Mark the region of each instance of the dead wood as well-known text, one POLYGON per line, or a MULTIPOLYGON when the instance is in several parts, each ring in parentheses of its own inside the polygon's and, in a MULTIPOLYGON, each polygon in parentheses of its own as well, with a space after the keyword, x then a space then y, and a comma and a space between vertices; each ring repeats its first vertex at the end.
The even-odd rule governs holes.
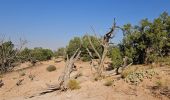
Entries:
POLYGON ((22 85, 22 83, 24 79, 21 79, 17 81, 16 85, 18 86, 22 85))
MULTIPOLYGON (((114 23, 112 27, 109 32, 104 35, 102 41, 100 41, 100 45, 102 46, 103 50, 102 54, 100 55, 99 53, 94 46, 94 45, 91 40, 89 36, 87 34, 89 42, 91 46, 95 53, 98 57, 99 58, 98 65, 96 68, 94 64, 93 66, 93 63, 92 64, 93 68, 95 68, 97 73, 97 78, 99 76, 100 77, 102 75, 104 66, 104 62, 107 54, 108 53, 109 45, 110 40, 114 37, 114 32, 117 27, 114 19, 114 23)), ((92 62, 94 62, 92 60, 93 58, 91 53, 87 47, 87 50, 91 58, 91 62, 92 62)))
POLYGON ((0 89, 4 84, 2 80, 1 79, 0 82, 0 89))

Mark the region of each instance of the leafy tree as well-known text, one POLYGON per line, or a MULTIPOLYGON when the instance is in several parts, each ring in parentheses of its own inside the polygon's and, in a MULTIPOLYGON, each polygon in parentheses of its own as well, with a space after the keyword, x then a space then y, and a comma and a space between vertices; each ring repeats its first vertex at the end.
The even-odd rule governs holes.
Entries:
POLYGON ((119 48, 117 47, 113 47, 115 48, 112 48, 111 52, 111 56, 113 68, 117 68, 122 66, 123 62, 123 60, 121 52, 119 48))
POLYGON ((71 39, 67 47, 66 48, 66 53, 68 54, 69 58, 73 55, 76 50, 81 47, 81 38, 77 37, 73 37, 75 38, 71 39))
POLYGON ((65 57, 65 48, 59 48, 58 50, 54 52, 54 55, 56 58, 60 56, 65 57))
POLYGON ((0 44, 0 73, 3 73, 8 71, 14 67, 14 64, 17 59, 16 53, 18 52, 14 49, 14 44, 10 41, 6 41, 8 42, 2 42, 2 44, 0 44))
POLYGON ((41 61, 50 60, 53 56, 53 52, 49 49, 37 48, 33 48, 35 49, 31 50, 31 55, 32 59, 37 59, 35 60, 41 61))
POLYGON ((123 29, 124 31, 124 36, 123 41, 120 45, 120 48, 124 55, 125 56, 129 56, 127 57, 132 58, 134 63, 140 63, 140 64, 153 62, 159 56, 163 57, 164 56, 168 55, 170 45, 169 36, 170 17, 165 11, 164 13, 160 15, 161 16, 157 18, 152 22, 148 21, 148 19, 145 19, 141 20, 140 24, 135 26, 133 26, 130 24, 124 25, 123 29))
MULTIPOLYGON (((90 50, 94 58, 97 58, 97 56, 90 45, 88 39, 88 38, 86 35, 81 38, 79 37, 74 37, 74 38, 70 40, 69 44, 66 48, 66 53, 67 53, 69 57, 73 55, 74 54, 74 50, 75 52, 79 47, 81 50, 81 59, 84 61, 89 61, 90 59, 89 53, 87 52, 87 48, 90 50)), ((102 49, 98 41, 99 41, 99 39, 93 36, 90 36, 92 41, 93 42, 95 47, 99 52, 101 55, 102 49)))
POLYGON ((29 61, 31 60, 31 51, 33 50, 26 48, 24 49, 19 53, 20 59, 22 62, 29 61))
MULTIPOLYGON (((98 58, 92 47, 91 48, 88 38, 89 37, 86 35, 82 37, 82 46, 81 51, 82 49, 82 60, 85 61, 89 61, 90 60, 90 56, 87 50, 87 48, 88 48, 92 55, 95 59, 98 58)), ((98 38, 93 36, 89 36, 90 37, 93 44, 96 49, 99 53, 101 56, 103 48, 101 47, 99 41, 101 40, 98 38)))

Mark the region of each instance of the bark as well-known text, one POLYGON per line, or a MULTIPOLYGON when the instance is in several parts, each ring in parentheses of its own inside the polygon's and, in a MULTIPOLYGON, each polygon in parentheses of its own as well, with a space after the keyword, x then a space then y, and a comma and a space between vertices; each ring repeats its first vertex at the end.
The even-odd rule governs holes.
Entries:
POLYGON ((70 75, 73 70, 75 61, 79 58, 81 51, 80 52, 78 48, 77 50, 71 58, 69 59, 67 55, 67 59, 66 64, 64 70, 62 74, 59 78, 59 85, 61 90, 67 90, 68 87, 67 86, 68 82, 70 78, 70 75))
MULTIPOLYGON (((100 43, 103 48, 103 51, 101 56, 94 46, 89 36, 87 34, 89 42, 94 51, 98 57, 99 59, 97 68, 95 68, 94 64, 93 66, 96 70, 97 72, 97 77, 103 76, 102 75, 104 67, 104 62, 108 52, 110 39, 112 39, 114 35, 113 33, 114 33, 116 26, 115 20, 114 19, 114 23, 112 27, 109 32, 104 35, 102 41, 100 43)), ((92 60, 93 57, 91 57, 92 56, 90 51, 89 50, 88 48, 87 50, 88 52, 92 60)))

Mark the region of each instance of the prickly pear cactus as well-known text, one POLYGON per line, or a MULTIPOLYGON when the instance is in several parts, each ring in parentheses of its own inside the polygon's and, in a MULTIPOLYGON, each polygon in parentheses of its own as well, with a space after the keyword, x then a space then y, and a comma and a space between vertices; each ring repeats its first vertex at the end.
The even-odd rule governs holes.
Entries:
POLYGON ((158 75, 157 74, 153 69, 148 69, 150 70, 145 70, 133 72, 128 75, 125 79, 126 82, 129 83, 133 84, 134 85, 138 85, 141 81, 142 83, 143 79, 151 79, 154 75, 158 75))

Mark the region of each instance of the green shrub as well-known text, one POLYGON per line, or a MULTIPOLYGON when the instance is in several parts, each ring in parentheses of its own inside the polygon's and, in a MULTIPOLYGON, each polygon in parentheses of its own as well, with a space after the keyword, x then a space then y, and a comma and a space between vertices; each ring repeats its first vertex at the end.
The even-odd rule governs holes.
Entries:
POLYGON ((65 48, 60 48, 55 52, 54 53, 54 57, 56 58, 61 57, 59 56, 65 57, 65 48))
MULTIPOLYGON (((68 54, 69 58, 73 55, 75 51, 79 48, 81 49, 81 60, 86 61, 90 61, 91 59, 91 57, 90 57, 88 52, 87 49, 88 48, 94 58, 98 58, 98 57, 95 53, 89 42, 87 35, 83 36, 82 38, 78 37, 75 37, 69 41, 69 43, 66 48, 66 53, 68 54)), ((98 42, 99 40, 100 39, 93 36, 89 36, 94 46, 101 56, 103 49, 99 42, 98 42)))
POLYGON ((45 69, 49 72, 51 72, 56 70, 56 67, 54 65, 50 65, 45 69))
POLYGON ((43 61, 50 60, 53 56, 53 52, 49 49, 38 48, 34 48, 31 52, 31 55, 32 59, 38 60, 39 61, 43 61))
POLYGON ((121 53, 119 49, 119 48, 116 47, 112 49, 111 52, 111 56, 113 68, 115 68, 120 67, 123 63, 123 59, 121 55, 121 53))
POLYGON ((68 88, 72 90, 76 89, 80 89, 82 87, 80 87, 78 82, 75 80, 69 80, 68 84, 68 88))

